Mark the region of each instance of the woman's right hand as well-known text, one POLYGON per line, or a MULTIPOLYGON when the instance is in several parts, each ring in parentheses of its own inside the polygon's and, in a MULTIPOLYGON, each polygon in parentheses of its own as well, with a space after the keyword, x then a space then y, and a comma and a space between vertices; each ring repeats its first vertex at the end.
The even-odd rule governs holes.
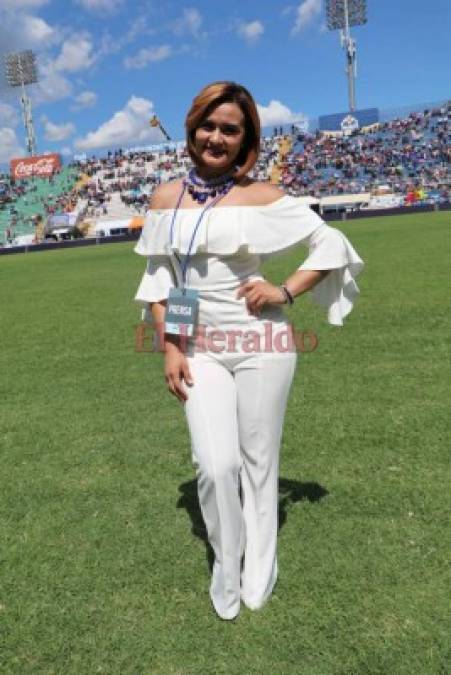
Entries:
POLYGON ((186 357, 182 352, 177 345, 166 341, 165 348, 165 377, 168 389, 173 395, 177 397, 179 401, 184 402, 187 400, 188 396, 185 389, 184 383, 188 386, 192 386, 193 382, 186 357))

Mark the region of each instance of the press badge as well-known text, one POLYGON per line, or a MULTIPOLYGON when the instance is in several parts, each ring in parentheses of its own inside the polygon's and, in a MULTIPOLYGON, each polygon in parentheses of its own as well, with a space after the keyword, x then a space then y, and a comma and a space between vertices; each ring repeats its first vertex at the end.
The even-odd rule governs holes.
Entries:
POLYGON ((170 334, 190 337, 194 335, 195 326, 197 322, 198 308, 198 291, 191 289, 172 288, 170 289, 166 307, 165 318, 165 332, 170 334))

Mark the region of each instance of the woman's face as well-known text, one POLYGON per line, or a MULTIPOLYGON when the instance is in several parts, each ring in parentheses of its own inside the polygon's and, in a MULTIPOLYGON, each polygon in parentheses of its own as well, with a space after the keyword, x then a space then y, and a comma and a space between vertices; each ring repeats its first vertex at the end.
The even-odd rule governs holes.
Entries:
POLYGON ((219 105, 212 110, 195 131, 194 144, 197 156, 201 161, 201 168, 204 173, 212 176, 224 174, 233 167, 239 154, 245 135, 245 118, 243 112, 237 104, 230 102, 219 105))

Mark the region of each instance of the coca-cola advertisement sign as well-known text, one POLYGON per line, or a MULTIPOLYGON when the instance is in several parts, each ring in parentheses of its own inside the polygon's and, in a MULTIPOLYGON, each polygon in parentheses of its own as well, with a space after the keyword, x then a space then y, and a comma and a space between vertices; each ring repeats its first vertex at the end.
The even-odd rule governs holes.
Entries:
POLYGON ((11 176, 14 180, 26 179, 34 176, 43 177, 48 177, 61 167, 61 160, 59 154, 54 153, 46 155, 12 159, 10 164, 11 176))

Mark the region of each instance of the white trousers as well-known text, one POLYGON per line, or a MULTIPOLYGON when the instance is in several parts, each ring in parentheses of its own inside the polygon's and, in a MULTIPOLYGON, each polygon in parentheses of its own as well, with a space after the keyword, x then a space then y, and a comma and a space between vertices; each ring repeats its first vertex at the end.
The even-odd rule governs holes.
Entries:
POLYGON ((251 609, 259 609, 270 595, 277 578, 278 481, 279 450, 286 403, 296 364, 296 354, 292 352, 265 354, 231 354, 195 353, 187 356, 194 384, 189 390, 185 408, 192 441, 193 460, 197 470, 199 500, 209 539, 215 555, 210 594, 215 610, 222 619, 233 619, 239 612, 241 599, 251 609))

